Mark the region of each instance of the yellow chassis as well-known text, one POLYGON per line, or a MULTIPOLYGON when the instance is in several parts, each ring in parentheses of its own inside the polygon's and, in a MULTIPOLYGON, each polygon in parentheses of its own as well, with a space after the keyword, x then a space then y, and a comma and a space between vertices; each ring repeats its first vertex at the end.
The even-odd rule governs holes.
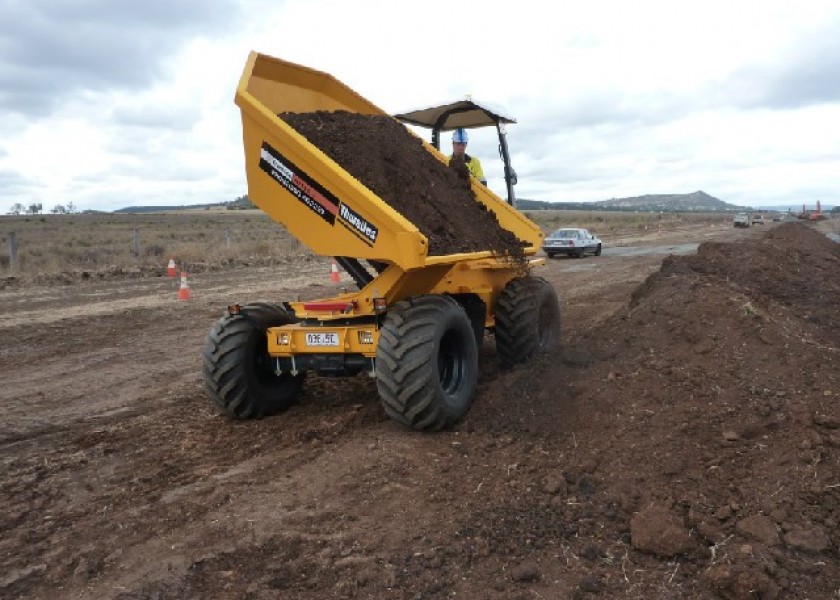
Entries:
MULTIPOLYGON (((268 329, 268 353, 272 356, 285 357, 308 353, 358 353, 370 358, 375 357, 379 333, 376 324, 369 319, 376 316, 374 299, 381 298, 388 307, 400 299, 422 294, 447 294, 452 295, 471 294, 481 299, 486 307, 484 325, 489 328, 494 326, 495 315, 492 309, 498 295, 509 280, 522 273, 522 267, 494 259, 461 260, 454 264, 442 263, 434 267, 427 267, 416 272, 406 272, 393 265, 358 292, 342 294, 329 299, 289 303, 297 317, 309 324, 297 323, 268 329), (307 334, 323 335, 329 333, 336 334, 338 343, 326 346, 320 338, 317 344, 307 343, 307 334), (359 323, 347 324, 348 320, 356 319, 359 323)), ((544 258, 530 260, 530 265, 543 264, 544 258)))

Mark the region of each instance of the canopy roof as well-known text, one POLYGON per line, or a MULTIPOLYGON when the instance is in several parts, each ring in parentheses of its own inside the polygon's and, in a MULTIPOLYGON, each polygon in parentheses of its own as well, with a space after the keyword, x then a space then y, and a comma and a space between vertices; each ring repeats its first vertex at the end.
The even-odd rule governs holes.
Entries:
POLYGON ((458 128, 474 128, 495 125, 499 123, 516 123, 515 119, 504 115, 496 108, 485 102, 479 102, 471 98, 461 100, 441 105, 395 114, 394 117, 405 123, 446 131, 458 128))

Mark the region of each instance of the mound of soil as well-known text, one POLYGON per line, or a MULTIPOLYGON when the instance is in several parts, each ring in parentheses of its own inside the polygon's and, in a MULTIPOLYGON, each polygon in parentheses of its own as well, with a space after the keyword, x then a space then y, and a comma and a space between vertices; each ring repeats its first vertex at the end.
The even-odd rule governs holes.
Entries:
POLYGON ((494 213, 475 199, 465 166, 448 168, 425 149, 421 141, 393 118, 381 115, 366 115, 341 111, 318 111, 307 113, 280 113, 281 118, 383 200, 414 224, 429 239, 429 255, 443 255, 490 250, 499 255, 509 255, 521 261, 523 256, 523 242, 501 227, 494 213))
MULTIPOLYGON (((469 416, 470 429, 496 428, 500 436, 520 436, 524 430, 534 441, 526 461, 538 508, 516 523, 516 528, 540 538, 548 525, 588 563, 581 578, 594 577, 606 597, 663 598, 827 598, 836 596, 840 577, 840 256, 840 245, 802 224, 781 225, 760 239, 729 244, 703 243, 695 256, 672 256, 637 290, 630 305, 583 339, 571 340, 562 367, 552 359, 485 392, 491 398, 469 416), (662 573, 668 567, 673 573, 666 584, 644 573, 662 573)), ((482 535, 500 535, 485 528, 482 535)))

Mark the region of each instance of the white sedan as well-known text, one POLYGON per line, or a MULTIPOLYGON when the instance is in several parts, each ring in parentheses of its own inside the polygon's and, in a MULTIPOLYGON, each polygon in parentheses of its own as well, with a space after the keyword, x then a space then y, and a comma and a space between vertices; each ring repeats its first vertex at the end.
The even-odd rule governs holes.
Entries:
POLYGON ((587 253, 596 256, 600 256, 602 249, 602 242, 598 237, 587 230, 582 228, 563 228, 555 231, 545 238, 542 245, 542 249, 546 254, 550 258, 560 254, 581 258, 587 253))

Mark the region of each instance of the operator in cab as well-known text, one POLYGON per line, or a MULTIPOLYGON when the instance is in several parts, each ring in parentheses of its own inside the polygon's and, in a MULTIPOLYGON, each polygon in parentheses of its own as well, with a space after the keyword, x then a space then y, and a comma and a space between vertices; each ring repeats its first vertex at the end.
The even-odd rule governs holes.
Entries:
POLYGON ((454 160, 463 160, 466 167, 470 174, 480 181, 483 185, 487 186, 487 180, 484 175, 482 167, 479 159, 466 153, 466 149, 468 142, 468 134, 465 128, 458 128, 453 132, 452 141, 453 152, 450 156, 450 161, 454 160))

